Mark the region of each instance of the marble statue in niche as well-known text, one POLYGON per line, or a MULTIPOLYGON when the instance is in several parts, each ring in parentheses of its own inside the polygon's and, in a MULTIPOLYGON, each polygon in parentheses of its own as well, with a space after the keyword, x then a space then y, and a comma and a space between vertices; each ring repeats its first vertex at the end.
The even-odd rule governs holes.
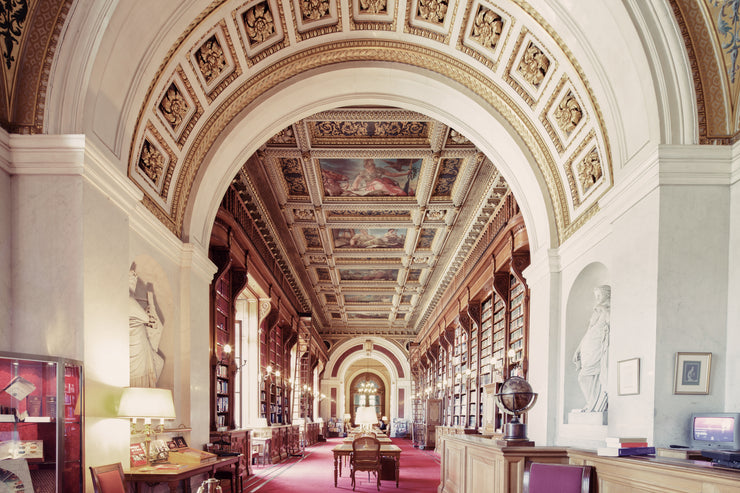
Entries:
POLYGON ((130 386, 135 387, 156 387, 164 365, 164 358, 159 348, 164 326, 158 312, 153 286, 150 282, 144 286, 139 280, 136 270, 136 264, 132 264, 129 274, 129 347, 130 369, 130 386))
POLYGON ((578 376, 578 383, 586 403, 579 411, 587 413, 606 411, 608 402, 607 385, 607 372, 610 320, 610 285, 601 285, 594 289, 595 303, 586 332, 580 342, 573 356, 572 360, 576 367, 578 376))

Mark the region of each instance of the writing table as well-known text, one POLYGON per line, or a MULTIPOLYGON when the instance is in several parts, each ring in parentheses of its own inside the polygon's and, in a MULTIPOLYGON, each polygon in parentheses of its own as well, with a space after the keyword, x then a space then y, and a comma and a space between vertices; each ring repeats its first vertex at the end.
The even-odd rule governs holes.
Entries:
POLYGON ((148 466, 141 466, 133 467, 124 472, 125 479, 134 485, 134 491, 138 493, 140 484, 145 483, 151 486, 162 483, 167 483, 171 492, 176 493, 179 483, 183 482, 183 492, 191 492, 189 478, 202 474, 208 474, 209 477, 213 477, 216 471, 225 468, 234 468, 234 478, 239 478, 239 462, 240 456, 225 456, 197 464, 155 464, 148 466))
MULTIPOLYGON (((380 444, 391 444, 392 442, 393 441, 389 438, 383 437, 376 437, 380 444)), ((347 437, 343 439, 343 443, 349 443, 351 444, 354 440, 352 437, 347 437)))
MULTIPOLYGON (((352 443, 342 443, 342 444, 335 446, 332 450, 334 458, 334 477, 335 487, 337 487, 337 480, 338 476, 341 477, 342 457, 350 457, 353 451, 352 443)), ((382 443, 380 445, 380 457, 389 457, 393 459, 394 463, 396 487, 398 488, 400 464, 401 448, 394 444, 382 443)))

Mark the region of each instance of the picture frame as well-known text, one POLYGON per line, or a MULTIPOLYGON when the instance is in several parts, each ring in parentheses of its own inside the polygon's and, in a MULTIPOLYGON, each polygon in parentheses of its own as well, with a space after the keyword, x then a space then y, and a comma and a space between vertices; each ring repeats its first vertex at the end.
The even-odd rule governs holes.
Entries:
POLYGON ((631 395, 638 395, 640 392, 640 358, 633 358, 629 359, 618 361, 617 366, 617 383, 618 395, 622 396, 631 395))
POLYGON ((178 448, 183 448, 187 447, 187 444, 183 436, 174 436, 172 440, 175 444, 177 449, 178 448))
POLYGON ((676 356, 674 386, 674 394, 698 395, 709 394, 710 377, 711 367, 711 352, 677 352, 676 356))

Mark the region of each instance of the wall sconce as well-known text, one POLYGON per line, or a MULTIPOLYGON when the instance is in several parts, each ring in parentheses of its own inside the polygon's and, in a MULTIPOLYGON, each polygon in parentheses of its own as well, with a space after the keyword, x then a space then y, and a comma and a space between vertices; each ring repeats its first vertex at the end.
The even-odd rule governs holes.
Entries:
MULTIPOLYGON (((270 377, 270 375, 274 375, 276 379, 277 378, 280 378, 281 373, 279 369, 273 372, 272 366, 268 365, 265 369, 265 373, 263 374, 258 375, 258 381, 262 382, 263 381, 270 377)), ((290 382, 293 383, 293 381, 291 378, 290 382)))
MULTIPOLYGON (((228 365, 228 362, 231 357, 232 351, 232 346, 228 343, 223 346, 223 350, 222 354, 224 354, 226 358, 222 357, 220 363, 224 365, 228 365)), ((247 364, 247 361, 235 360, 234 361, 236 367, 236 371, 238 371, 247 364)))
MULTIPOLYGON (((152 419, 158 419, 163 421, 166 419, 175 419, 176 417, 172 393, 169 389, 130 387, 123 389, 117 416, 131 419, 131 434, 135 435, 143 432, 145 436, 145 444, 147 463, 150 464, 150 446, 152 431, 152 419), (144 419, 144 430, 136 429, 136 421, 139 417, 144 419)), ((164 425, 162 421, 155 433, 162 432, 164 425)))

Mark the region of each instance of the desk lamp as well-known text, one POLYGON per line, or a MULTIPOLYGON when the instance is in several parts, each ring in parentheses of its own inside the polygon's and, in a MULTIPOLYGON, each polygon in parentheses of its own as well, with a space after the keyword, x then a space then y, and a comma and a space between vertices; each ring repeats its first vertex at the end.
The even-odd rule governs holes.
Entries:
POLYGON ((356 413, 355 420, 356 424, 360 425, 362 429, 365 433, 372 431, 372 427, 377 424, 377 417, 374 407, 358 407, 356 413))
POLYGON ((118 416, 131 419, 131 435, 141 432, 135 428, 137 418, 144 418, 145 449, 148 466, 150 462, 150 447, 152 431, 151 423, 152 419, 175 419, 176 417, 172 393, 169 389, 130 387, 123 389, 119 407, 118 416))

